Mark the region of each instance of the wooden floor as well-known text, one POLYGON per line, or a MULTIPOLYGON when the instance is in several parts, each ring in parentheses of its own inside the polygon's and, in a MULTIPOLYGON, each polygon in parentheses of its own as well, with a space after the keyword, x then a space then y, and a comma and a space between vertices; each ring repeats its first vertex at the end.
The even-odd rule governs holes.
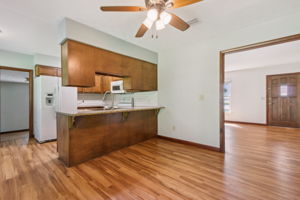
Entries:
POLYGON ((293 200, 300 199, 300 130, 293 129, 232 124, 226 124, 226 154, 204 150, 194 147, 174 143, 160 139, 153 139, 145 142, 110 154, 85 163, 73 168, 66 168, 57 160, 56 141, 40 145, 33 140, 28 141, 28 137, 23 133, 15 135, 10 138, 1 136, 0 151, 0 200, 30 199, 49 200, 60 199, 116 199, 120 200, 135 199, 144 199, 148 200, 157 199, 198 199, 226 199, 233 200, 237 199, 254 200, 282 199, 293 200))

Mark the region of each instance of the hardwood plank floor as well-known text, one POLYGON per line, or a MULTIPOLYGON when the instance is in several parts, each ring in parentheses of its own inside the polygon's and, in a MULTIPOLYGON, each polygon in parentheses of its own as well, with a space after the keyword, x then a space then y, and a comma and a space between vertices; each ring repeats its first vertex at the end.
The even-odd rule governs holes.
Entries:
POLYGON ((244 199, 248 200, 257 199, 284 199, 293 200, 300 199, 300 130, 284 128, 247 125, 226 124, 226 154, 210 151, 171 142, 160 139, 153 139, 112 153, 71 168, 65 168, 61 162, 57 160, 56 142, 40 144, 25 136, 6 136, 0 143, 0 200, 28 199, 32 200, 37 199, 116 199, 120 200, 133 199, 175 199, 244 199))

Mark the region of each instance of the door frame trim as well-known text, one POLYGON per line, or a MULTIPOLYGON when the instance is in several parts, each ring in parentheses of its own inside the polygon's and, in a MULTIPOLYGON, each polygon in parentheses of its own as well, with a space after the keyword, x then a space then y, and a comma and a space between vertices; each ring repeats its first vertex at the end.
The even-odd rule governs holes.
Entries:
POLYGON ((270 125, 270 121, 268 120, 270 120, 269 115, 270 110, 269 107, 269 96, 268 87, 269 83, 268 82, 268 78, 274 76, 283 76, 288 75, 286 76, 291 75, 300 75, 300 72, 296 72, 292 73, 287 73, 277 74, 271 75, 273 74, 267 75, 266 76, 266 124, 269 125, 270 125))
POLYGON ((254 49, 285 43, 300 40, 300 34, 295 34, 297 35, 293 35, 280 38, 262 42, 252 44, 229 49, 220 51, 220 56, 219 60, 220 66, 219 89, 219 98, 220 120, 219 118, 220 124, 220 152, 225 152, 225 119, 224 104, 224 100, 223 95, 224 97, 224 91, 223 91, 225 80, 224 81, 225 75, 225 55, 254 49))
POLYGON ((0 66, 0 69, 7 70, 15 71, 28 72, 29 74, 29 133, 30 137, 32 137, 34 136, 33 123, 33 101, 34 103, 33 96, 33 91, 34 87, 33 80, 33 70, 29 69, 18 68, 5 66, 0 66))

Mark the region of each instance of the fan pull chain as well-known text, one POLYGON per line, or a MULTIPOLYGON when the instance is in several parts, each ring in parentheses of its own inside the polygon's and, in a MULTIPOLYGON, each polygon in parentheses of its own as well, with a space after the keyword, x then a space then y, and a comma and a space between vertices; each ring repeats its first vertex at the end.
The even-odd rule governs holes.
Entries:
POLYGON ((153 33, 151 34, 151 38, 154 39, 158 39, 158 32, 154 29, 153 28, 153 33))

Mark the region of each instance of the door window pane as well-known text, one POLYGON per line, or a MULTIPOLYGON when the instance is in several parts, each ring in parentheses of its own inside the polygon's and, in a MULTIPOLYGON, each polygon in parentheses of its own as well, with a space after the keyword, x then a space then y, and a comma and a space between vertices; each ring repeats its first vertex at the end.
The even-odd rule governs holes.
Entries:
POLYGON ((231 110, 231 82, 226 82, 224 85, 224 111, 226 112, 230 112, 231 110))
POLYGON ((286 85, 281 85, 280 88, 280 96, 288 96, 288 86, 286 85))

